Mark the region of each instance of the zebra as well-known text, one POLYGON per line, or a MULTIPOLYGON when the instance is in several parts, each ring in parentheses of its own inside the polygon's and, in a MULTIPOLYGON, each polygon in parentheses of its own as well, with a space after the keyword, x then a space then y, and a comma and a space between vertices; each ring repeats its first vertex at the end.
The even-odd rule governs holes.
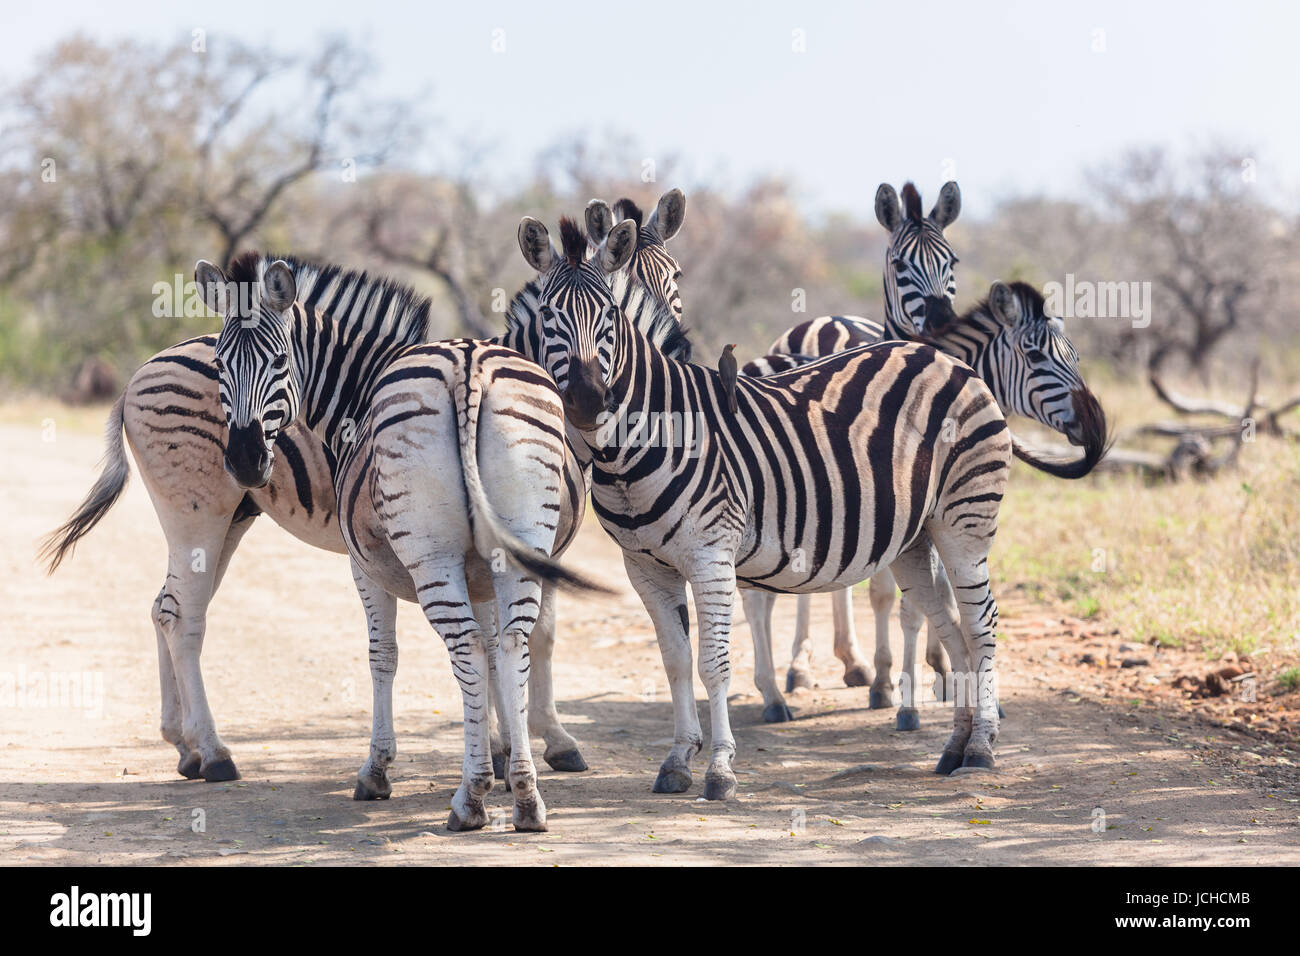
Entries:
MULTIPOLYGON (((108 416, 104 470, 72 517, 47 537, 42 553, 51 574, 74 552, 77 543, 107 514, 123 492, 130 470, 125 446, 129 443, 168 545, 168 572, 150 611, 158 648, 162 737, 179 751, 178 773, 187 778, 216 782, 240 779, 239 770, 216 729, 203 682, 200 659, 208 607, 241 540, 256 518, 264 514, 304 543, 336 553, 347 553, 337 520, 329 450, 301 423, 288 424, 277 436, 270 482, 260 489, 241 489, 223 469, 223 424, 213 357, 216 334, 195 337, 152 356, 132 377, 108 416)), ((556 772, 582 772, 588 768, 577 741, 563 726, 555 705, 551 671, 554 631, 553 587, 546 585, 542 612, 530 636, 529 726, 545 743, 544 760, 556 772)), ((658 290, 663 301, 680 300, 675 278, 681 271, 671 257, 659 261, 659 270, 641 269, 645 288, 658 290)), ((686 200, 680 190, 671 190, 659 201, 659 223, 670 239, 680 226, 686 200)), ((633 321, 652 318, 652 301, 635 297, 636 283, 629 283, 622 295, 633 321)), ((527 283, 510 302, 506 315, 530 315, 537 297, 536 283, 527 283)), ((492 719, 493 763, 503 781, 508 747, 492 719)), ((527 327, 527 320, 513 320, 515 332, 527 327)), ((333 279, 324 273, 315 282, 322 287, 333 279)), ((585 508, 585 475, 580 498, 585 508)))
MULTIPOLYGON (((221 404, 227 421, 224 467, 242 488, 262 487, 270 479, 276 435, 283 426, 301 418, 333 455, 338 518, 369 627, 375 717, 369 758, 358 773, 358 787, 384 797, 390 789, 386 771, 395 754, 391 695, 397 656, 395 622, 397 600, 416 602, 447 647, 463 697, 465 749, 461 783, 453 797, 447 827, 454 831, 478 829, 488 821, 483 801, 494 779, 487 715, 488 687, 493 680, 512 744, 508 774, 516 830, 544 831, 547 817, 530 752, 524 695, 529 669, 528 636, 541 610, 543 580, 594 588, 550 557, 573 539, 581 513, 570 475, 576 466, 565 439, 563 410, 557 387, 535 363, 500 345, 468 339, 424 343, 429 303, 396 284, 348 272, 319 287, 314 269, 248 252, 234 261, 229 275, 201 259, 194 274, 210 308, 225 317, 214 352, 221 404), (495 601, 496 627, 483 627, 473 605, 495 601), (255 289, 255 296, 223 294, 223 289, 255 289)), ((602 246, 597 258, 615 254, 602 246)))
MULTIPOLYGON (((1104 410, 1081 376, 1077 353, 1065 331, 1063 319, 1047 315, 1044 297, 1029 284, 993 282, 987 298, 961 316, 918 338, 972 367, 989 386, 1002 411, 1030 417, 1064 435, 1071 444, 1084 448, 1082 456, 1071 462, 1034 461, 1030 463, 1057 477, 1075 479, 1087 475, 1105 454, 1108 436, 1104 410)), ((870 598, 877 615, 876 678, 871 688, 870 707, 884 706, 889 691, 891 662, 888 640, 888 616, 897 585, 887 570, 870 579, 870 598)), ((904 637, 903 677, 900 681, 901 702, 895 723, 900 731, 920 728, 915 692, 921 685, 916 667, 915 644, 922 617, 906 598, 901 609, 904 637)), ((806 681, 809 656, 807 598, 801 594, 796 624, 795 648, 786 690, 806 681)), ((824 323, 817 340, 796 329, 786 335, 803 342, 803 348, 816 349, 818 341, 841 341, 857 348, 870 343, 854 338, 862 327, 844 322, 838 339, 826 331, 838 323, 824 323)), ((850 594, 848 589, 832 594, 837 651, 847 633, 847 643, 853 646, 850 594)), ((771 355, 742 367, 747 375, 771 374, 772 366, 797 367, 817 359, 817 355, 771 355)), ((944 700, 947 672, 940 647, 931 647, 926 656, 936 672, 935 693, 944 700)), ((775 687, 774 675, 757 679, 759 686, 775 687)))
POLYGON ((703 744, 692 688, 686 585, 691 584, 700 631, 698 668, 709 698, 712 755, 705 779, 705 799, 729 799, 736 789, 727 694, 730 678, 729 639, 734 592, 810 592, 845 586, 889 565, 936 625, 958 675, 953 731, 935 769, 942 774, 963 766, 992 768, 997 731, 995 649, 996 605, 989 586, 987 561, 1011 457, 1031 455, 1013 439, 988 388, 971 370, 924 343, 898 342, 842 352, 771 378, 741 378, 736 382, 737 414, 731 414, 718 372, 668 357, 626 320, 611 294, 608 263, 582 260, 580 227, 563 218, 558 250, 541 221, 525 216, 517 233, 523 257, 538 274, 543 296, 537 318, 542 364, 563 395, 567 428, 584 442, 593 467, 592 505, 602 525, 622 548, 626 571, 654 623, 674 705, 674 743, 656 778, 654 792, 683 792, 692 785, 691 762, 703 744), (699 424, 698 442, 643 442, 626 428, 632 416, 665 415, 699 424), (956 622, 935 586, 935 548, 963 599, 956 622))
MULTIPOLYGON (((955 180, 945 183, 929 216, 922 215, 922 198, 913 182, 904 184, 901 197, 889 183, 880 183, 875 198, 875 217, 890 234, 884 266, 885 322, 857 316, 824 316, 795 325, 773 343, 766 356, 746 364, 742 371, 748 375, 765 375, 791 368, 811 358, 889 339, 910 339, 922 329, 943 327, 953 317, 952 302, 956 289, 954 268, 958 261, 943 232, 961 213, 961 191, 955 180)), ((875 673, 860 652, 854 628, 849 590, 831 592, 835 653, 843 665, 845 685, 852 687, 870 685, 869 706, 874 710, 891 704, 889 619, 898 586, 887 570, 880 571, 870 585, 876 624, 875 673)), ((811 687, 811 643, 808 639, 811 599, 807 594, 798 596, 794 650, 786 682, 787 693, 799 686, 811 687)), ((764 699, 764 721, 776 722, 794 719, 769 668, 759 665, 754 679, 764 699)), ((947 682, 947 663, 935 629, 928 629, 926 658, 936 672, 936 691, 943 700, 947 682)), ((756 663, 771 660, 771 647, 759 648, 760 634, 754 633, 756 663)), ((905 629, 919 619, 904 598, 901 609, 905 629)), ((899 711, 898 729, 914 729, 915 716, 899 711)), ((905 655, 914 651, 905 641, 905 655)))

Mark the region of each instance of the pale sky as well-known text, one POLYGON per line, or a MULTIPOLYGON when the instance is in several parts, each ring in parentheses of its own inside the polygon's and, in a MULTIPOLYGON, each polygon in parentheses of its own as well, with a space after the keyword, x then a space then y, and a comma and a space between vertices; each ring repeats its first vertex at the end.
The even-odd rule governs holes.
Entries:
POLYGON ((9 81, 28 71, 37 52, 76 28, 98 39, 186 40, 195 26, 207 29, 209 49, 227 35, 292 51, 309 48, 324 32, 344 32, 367 43, 379 62, 374 91, 407 95, 428 90, 427 111, 440 119, 439 135, 493 144, 491 171, 503 178, 532 169, 533 154, 563 133, 585 129, 631 133, 643 157, 678 155, 689 161, 675 184, 737 186, 765 172, 787 173, 813 207, 870 216, 876 184, 916 179, 928 204, 941 182, 955 174, 970 213, 988 213, 996 199, 1021 192, 1081 196, 1083 169, 1114 158, 1129 145, 1164 144, 1181 151, 1219 140, 1254 155, 1259 184, 1292 210, 1300 193, 1300 122, 1295 100, 1300 88, 1300 4, 1277 2, 956 2, 822 3, 776 0, 754 3, 672 2, 440 2, 403 4, 326 0, 200 4, 63 0, 55 4, 3 1, 0 31, 0 76, 9 81))

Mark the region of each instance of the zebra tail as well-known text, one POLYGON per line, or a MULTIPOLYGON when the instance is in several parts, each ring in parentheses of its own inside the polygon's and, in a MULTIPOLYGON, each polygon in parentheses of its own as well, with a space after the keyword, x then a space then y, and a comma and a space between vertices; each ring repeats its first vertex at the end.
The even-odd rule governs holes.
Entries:
POLYGON ((1111 441, 1110 437, 1103 437, 1100 441, 1090 440, 1085 443, 1083 454, 1075 460, 1046 457, 1035 451, 1011 433, 1012 449, 1015 457, 1036 469, 1058 478, 1067 479, 1079 479, 1089 474, 1110 449, 1111 441))
POLYGON ((531 548, 501 524, 487 497, 478 467, 477 454, 477 437, 479 410, 483 393, 476 373, 472 368, 461 386, 464 390, 465 427, 460 431, 460 443, 462 471, 467 493, 475 546, 482 557, 491 563, 494 550, 501 549, 515 563, 528 573, 567 590, 614 594, 612 590, 566 568, 554 559, 531 548))
POLYGON ((123 423, 125 396, 124 391, 113 407, 107 423, 105 438, 106 447, 101 474, 77 510, 64 524, 43 539, 38 559, 46 565, 47 573, 52 574, 66 557, 72 554, 78 541, 96 525, 118 500, 128 480, 130 469, 124 446, 123 423))
POLYGON ((1104 410, 1094 394, 1085 387, 1075 391, 1072 396, 1076 420, 1081 425, 1083 454, 1076 460, 1043 457, 1011 434, 1013 452, 1016 457, 1035 468, 1056 477, 1066 479, 1079 479, 1089 474, 1108 452, 1113 441, 1107 422, 1104 410))

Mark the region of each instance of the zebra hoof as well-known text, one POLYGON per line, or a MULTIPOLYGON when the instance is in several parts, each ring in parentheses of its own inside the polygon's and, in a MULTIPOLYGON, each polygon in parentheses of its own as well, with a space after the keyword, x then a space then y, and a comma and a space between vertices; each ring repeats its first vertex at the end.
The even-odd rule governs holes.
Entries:
POLYGON ((507 780, 507 769, 509 757, 509 753, 493 753, 492 760, 494 775, 497 780, 507 780))
POLYGON ((995 769, 995 763, 993 755, 989 753, 975 752, 967 751, 961 765, 964 768, 973 768, 991 770, 995 769))
POLYGON ((554 770, 559 772, 574 773, 587 771, 589 767, 578 750, 574 748, 557 754, 544 756, 546 763, 554 770))
POLYGON ((200 769, 201 759, 199 754, 196 752, 180 758, 177 768, 179 774, 188 779, 199 779, 203 777, 200 769))
POLYGON ((807 671, 790 668, 787 673, 785 692, 790 694, 798 688, 813 689, 813 681, 811 676, 807 671))
POLYGON ((944 751, 942 754, 934 772, 940 775, 947 775, 962 765, 963 758, 963 754, 944 751))
POLYGON ((358 776, 353 797, 354 801, 387 800, 391 795, 391 785, 385 776, 376 778, 358 776))
POLYGON ((483 809, 479 808, 478 812, 470 815, 466 818, 462 818, 453 808, 450 812, 447 823, 448 830, 454 832, 465 832, 480 829, 487 823, 487 815, 483 809))
POLYGON ((208 782, 223 782, 241 779, 239 772, 231 758, 225 758, 201 766, 200 773, 204 780, 208 782))
POLYGON ((896 721, 896 729, 899 731, 915 731, 920 729, 919 713, 916 708, 900 708, 897 714, 896 721))
POLYGON ((788 706, 781 702, 771 704, 764 708, 763 715, 764 722, 771 723, 789 722, 793 721, 794 717, 788 706))
POLYGON ((538 800, 528 805, 515 804, 512 820, 514 829, 518 832, 546 832, 548 828, 545 809, 538 800))
POLYGON ((706 800, 715 801, 725 801, 733 799, 736 793, 736 779, 734 774, 708 773, 706 777, 704 796, 706 800))
POLYGON ((682 793, 688 791, 692 784, 692 777, 688 771, 677 768, 671 768, 661 767, 653 788, 653 793, 682 793))
POLYGON ((1006 715, 999 701, 998 706, 998 717, 1001 719, 1005 719, 1006 715))
POLYGON ((870 670, 866 666, 859 664, 846 667, 844 674, 844 682, 846 687, 856 687, 867 686, 872 682, 873 676, 870 670))
POLYGON ((886 709, 892 706, 892 687, 889 693, 874 688, 869 691, 869 709, 886 709))

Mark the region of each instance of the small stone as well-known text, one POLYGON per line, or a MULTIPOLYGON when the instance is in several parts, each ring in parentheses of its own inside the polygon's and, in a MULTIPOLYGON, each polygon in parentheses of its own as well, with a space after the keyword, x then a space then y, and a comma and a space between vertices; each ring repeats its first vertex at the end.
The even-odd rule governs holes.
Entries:
POLYGON ((1145 658, 1130 657, 1122 659, 1121 666, 1123 668, 1144 667, 1150 664, 1149 659, 1145 658))

